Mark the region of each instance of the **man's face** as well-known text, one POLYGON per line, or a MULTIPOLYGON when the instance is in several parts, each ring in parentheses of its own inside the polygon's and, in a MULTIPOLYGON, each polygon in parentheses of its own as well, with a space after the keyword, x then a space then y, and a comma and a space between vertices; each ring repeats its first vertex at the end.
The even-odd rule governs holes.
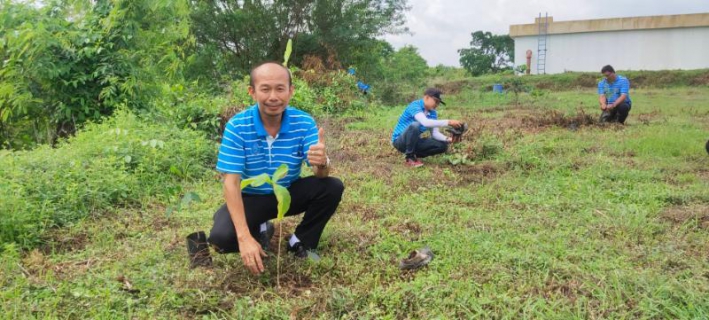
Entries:
POLYGON ((424 105, 426 110, 434 110, 439 106, 440 102, 440 101, 430 96, 426 95, 424 97, 424 105))
POLYGON ((249 88, 249 93, 252 97, 259 105, 259 110, 263 115, 271 117, 276 117, 282 114, 287 106, 294 92, 294 87, 289 85, 288 76, 287 71, 278 65, 270 64, 266 64, 255 70, 253 80, 255 86, 249 88))
POLYGON ((615 81, 616 76, 615 73, 611 72, 604 72, 603 75, 605 79, 611 82, 615 81))

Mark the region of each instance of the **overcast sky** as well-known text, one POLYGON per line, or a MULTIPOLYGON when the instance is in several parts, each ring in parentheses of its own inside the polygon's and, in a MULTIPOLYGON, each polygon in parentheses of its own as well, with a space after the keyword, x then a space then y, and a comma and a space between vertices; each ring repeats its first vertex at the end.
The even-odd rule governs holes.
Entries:
POLYGON ((384 38, 397 48, 407 45, 414 45, 431 66, 439 64, 459 66, 457 49, 468 47, 472 38, 471 33, 477 30, 490 31, 497 34, 508 34, 510 24, 523 24, 532 23, 539 12, 547 12, 557 21, 674 14, 699 13, 709 13, 709 0, 498 0, 408 0, 412 10, 407 12, 407 24, 412 34, 390 35, 384 38))

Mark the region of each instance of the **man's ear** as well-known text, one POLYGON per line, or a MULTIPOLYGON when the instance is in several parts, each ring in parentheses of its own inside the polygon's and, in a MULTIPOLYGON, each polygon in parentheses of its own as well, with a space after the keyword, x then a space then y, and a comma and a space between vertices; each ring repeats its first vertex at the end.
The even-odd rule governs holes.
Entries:
POLYGON ((248 93, 255 101, 254 93, 255 95, 255 91, 254 87, 250 86, 248 86, 248 93))
POLYGON ((290 85, 290 86, 289 90, 291 95, 293 95, 295 89, 295 85, 290 85))

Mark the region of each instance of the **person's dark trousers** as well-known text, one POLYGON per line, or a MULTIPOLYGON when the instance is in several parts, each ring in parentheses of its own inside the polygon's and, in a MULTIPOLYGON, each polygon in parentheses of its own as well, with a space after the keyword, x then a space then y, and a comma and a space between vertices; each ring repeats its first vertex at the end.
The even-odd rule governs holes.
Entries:
POLYGON ((421 138, 421 134, 420 130, 421 126, 419 122, 414 122, 394 141, 393 146, 399 151, 405 154, 407 158, 422 158, 446 152, 448 145, 446 142, 440 141, 430 138, 421 138))
POLYGON ((603 111, 601 117, 601 122, 619 122, 623 125, 629 114, 632 104, 625 101, 614 108, 609 111, 603 111))
MULTIPOLYGON (((292 216, 305 212, 301 223, 296 227, 295 234, 304 246, 311 249, 316 249, 325 226, 335 212, 341 200, 344 189, 342 181, 334 177, 320 178, 312 176, 295 180, 289 189, 292 201, 286 216, 292 216)), ((275 195, 255 195, 242 193, 246 220, 251 234, 254 238, 258 237, 261 224, 277 217, 277 201, 275 195)), ((214 215, 214 223, 208 241, 220 253, 239 252, 236 231, 225 203, 214 215)))

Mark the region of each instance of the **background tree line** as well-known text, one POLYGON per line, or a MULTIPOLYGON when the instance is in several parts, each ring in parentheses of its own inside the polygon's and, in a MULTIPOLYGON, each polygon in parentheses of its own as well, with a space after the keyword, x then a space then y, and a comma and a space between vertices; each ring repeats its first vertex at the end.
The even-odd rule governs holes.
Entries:
POLYGON ((471 34, 472 38, 469 48, 459 49, 460 59, 460 63, 471 75, 476 76, 492 73, 496 73, 511 70, 514 65, 514 40, 508 35, 495 35, 490 32, 476 31, 471 34))
POLYGON ((401 63, 413 54, 412 70, 426 69, 427 65, 413 47, 397 51, 387 42, 379 39, 385 34, 406 32, 404 12, 408 9, 406 0, 249 0, 237 1, 215 0, 75 0, 21 1, 0 0, 0 56, 3 62, 0 71, 0 143, 3 148, 27 148, 40 143, 53 143, 59 138, 71 134, 86 121, 99 121, 119 108, 140 111, 149 110, 164 93, 165 87, 183 84, 218 93, 229 87, 229 82, 244 77, 253 64, 265 60, 280 60, 288 38, 295 41, 292 64, 300 68, 307 57, 318 57, 331 69, 356 67, 358 77, 370 83, 387 83, 404 80, 408 83, 421 82, 422 76, 408 77, 401 63))
MULTIPOLYGON (((312 67, 314 60, 329 70, 356 69, 356 78, 370 84, 376 98, 386 104, 397 105, 417 96, 429 77, 440 76, 444 67, 430 68, 415 47, 409 46, 396 50, 382 39, 383 35, 409 32, 404 26, 408 0, 96 0, 0 1, 0 148, 24 149, 45 143, 53 144, 59 139, 72 134, 86 122, 98 122, 122 107, 142 115, 159 107, 168 108, 183 102, 196 92, 214 95, 229 94, 243 89, 234 88, 233 82, 244 78, 253 64, 266 60, 280 60, 288 39, 295 40, 290 64, 297 68, 312 67)), ((507 69, 507 60, 495 58, 510 48, 509 44, 487 33, 473 33, 473 48, 461 50, 461 63, 474 75, 507 69)), ((187 121, 213 116, 196 111, 193 103, 188 115, 183 115, 187 121)), ((318 82, 331 85, 333 81, 318 82)))

